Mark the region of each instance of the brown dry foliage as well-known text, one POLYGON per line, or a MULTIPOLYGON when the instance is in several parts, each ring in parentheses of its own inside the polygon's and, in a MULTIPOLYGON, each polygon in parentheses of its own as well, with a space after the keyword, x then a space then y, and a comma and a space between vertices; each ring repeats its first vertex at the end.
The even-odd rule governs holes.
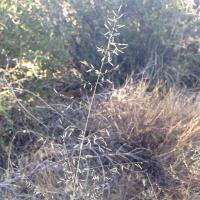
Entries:
MULTIPOLYGON (((192 199, 191 194, 192 189, 200 186, 200 174, 194 169, 198 161, 194 162, 193 155, 199 144, 200 134, 200 107, 199 102, 193 102, 192 98, 187 97, 183 93, 174 89, 168 90, 164 96, 158 86, 150 93, 146 92, 147 86, 143 83, 139 83, 138 85, 132 86, 129 84, 122 88, 113 91, 111 99, 104 103, 99 105, 92 117, 102 134, 104 138, 107 136, 107 146, 116 152, 131 152, 133 156, 127 156, 127 158, 132 164, 140 162, 139 166, 132 167, 125 171, 116 187, 117 195, 118 199, 192 199), (150 196, 143 194, 149 185, 152 190, 150 196), (136 172, 139 170, 141 173, 136 172)), ((121 164, 125 163, 125 159, 120 159, 116 157, 121 164)))

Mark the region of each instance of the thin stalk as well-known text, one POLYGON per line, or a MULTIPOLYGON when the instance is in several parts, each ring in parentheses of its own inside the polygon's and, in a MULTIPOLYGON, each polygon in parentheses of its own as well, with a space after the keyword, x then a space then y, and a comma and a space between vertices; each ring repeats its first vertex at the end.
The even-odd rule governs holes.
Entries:
POLYGON ((103 67, 105 65, 105 61, 110 48, 110 44, 115 30, 117 23, 117 18, 113 26, 112 31, 108 40, 108 42, 104 55, 102 59, 100 69, 97 78, 92 96, 91 101, 89 105, 88 115, 87 116, 85 125, 83 133, 83 138, 80 145, 80 149, 78 158, 77 165, 75 173, 75 176, 73 184, 73 193, 72 200, 75 200, 76 198, 76 187, 78 183, 78 173, 80 165, 80 161, 82 154, 83 146, 85 138, 86 132, 88 125, 89 120, 91 113, 92 107, 95 99, 95 95, 96 93, 97 87, 99 83, 100 78, 103 67))

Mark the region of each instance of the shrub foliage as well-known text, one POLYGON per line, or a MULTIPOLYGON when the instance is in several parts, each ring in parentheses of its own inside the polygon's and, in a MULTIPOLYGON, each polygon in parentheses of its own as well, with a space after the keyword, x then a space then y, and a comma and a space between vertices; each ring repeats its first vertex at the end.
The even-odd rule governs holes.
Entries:
MULTIPOLYGON (((72 65, 79 73, 85 79, 84 68, 79 62, 85 60, 93 64, 98 68, 100 64, 99 54, 96 51, 96 47, 105 44, 104 36, 105 30, 104 24, 110 11, 119 7, 121 1, 93 1, 87 0, 83 1, 77 0, 35 0, 31 1, 23 0, 17 1, 11 0, 7 1, 3 0, 0 5, 0 11, 1 19, 0 23, 1 39, 1 66, 5 66, 5 55, 7 55, 14 65, 17 59, 26 59, 40 63, 41 68, 45 68, 52 72, 59 70, 68 70, 72 65)), ((126 78, 127 74, 133 71, 137 74, 148 74, 153 82, 161 79, 170 84, 176 83, 190 87, 198 83, 200 53, 199 52, 199 8, 198 1, 190 4, 186 1, 156 0, 141 1, 137 0, 126 0, 122 6, 124 16, 121 22, 125 27, 118 41, 129 45, 124 54, 115 59, 115 63, 120 64, 120 68, 112 78, 117 84, 121 84, 126 78)))

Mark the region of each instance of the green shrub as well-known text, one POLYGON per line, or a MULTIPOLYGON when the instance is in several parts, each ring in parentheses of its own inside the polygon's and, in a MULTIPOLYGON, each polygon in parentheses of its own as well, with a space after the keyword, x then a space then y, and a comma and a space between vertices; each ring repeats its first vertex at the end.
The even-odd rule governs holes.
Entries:
MULTIPOLYGON (((38 62, 42 69, 46 69, 50 72, 49 75, 58 71, 68 71, 71 66, 75 67, 84 79, 90 80, 91 76, 85 73, 85 69, 79 62, 85 60, 98 68, 100 65, 100 56, 96 51, 96 47, 104 45, 105 41, 104 35, 105 31, 104 23, 111 10, 118 8, 121 2, 104 0, 105 1, 75 0, 44 0, 34 1, 23 0, 17 1, 11 0, 7 1, 3 0, 0 4, 0 25, 1 41, 0 48, 5 52, 0 54, 1 60, 1 66, 5 66, 5 53, 11 59, 11 66, 15 65, 15 59, 23 59, 31 61, 38 62)), ((124 54, 114 59, 114 63, 120 65, 119 70, 114 73, 110 79, 116 83, 121 84, 133 70, 136 74, 148 75, 152 82, 156 82, 161 79, 170 84, 186 85, 190 87, 198 84, 200 52, 199 51, 199 20, 198 5, 194 6, 187 4, 186 1, 158 0, 150 0, 146 1, 134 0, 126 0, 123 4, 123 10, 124 16, 120 23, 126 25, 118 41, 129 45, 124 54)), ((67 77, 67 72, 62 74, 67 77)))

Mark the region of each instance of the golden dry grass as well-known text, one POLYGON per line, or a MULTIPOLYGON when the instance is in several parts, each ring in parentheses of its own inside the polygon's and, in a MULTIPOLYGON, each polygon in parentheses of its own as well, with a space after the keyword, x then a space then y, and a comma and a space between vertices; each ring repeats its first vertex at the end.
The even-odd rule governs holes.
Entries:
MULTIPOLYGON (((117 199, 138 199, 137 195, 145 191, 148 184, 153 196, 146 199, 191 199, 191 192, 194 187, 200 187, 200 174, 194 169, 196 164, 196 170, 198 161, 193 159, 193 153, 197 150, 200 143, 200 102, 192 102, 192 98, 184 96, 182 92, 178 92, 174 89, 170 89, 165 95, 161 94, 162 91, 157 86, 152 93, 146 92, 146 84, 140 83, 134 86, 128 85, 120 89, 113 91, 111 99, 107 102, 100 104, 93 117, 97 122, 99 131, 100 129, 104 137, 108 133, 107 143, 110 148, 114 149, 115 143, 121 143, 116 151, 125 153, 132 152, 132 160, 129 155, 127 159, 133 163, 141 163, 135 167, 137 170, 130 169, 123 175, 120 181, 121 185, 117 190, 117 197, 121 192, 122 196, 117 199), (139 182, 136 180, 138 167, 141 169, 140 178, 139 182)), ((145 199, 145 196, 141 196, 140 199, 145 199)), ((126 161, 122 159, 122 164, 126 161)))

